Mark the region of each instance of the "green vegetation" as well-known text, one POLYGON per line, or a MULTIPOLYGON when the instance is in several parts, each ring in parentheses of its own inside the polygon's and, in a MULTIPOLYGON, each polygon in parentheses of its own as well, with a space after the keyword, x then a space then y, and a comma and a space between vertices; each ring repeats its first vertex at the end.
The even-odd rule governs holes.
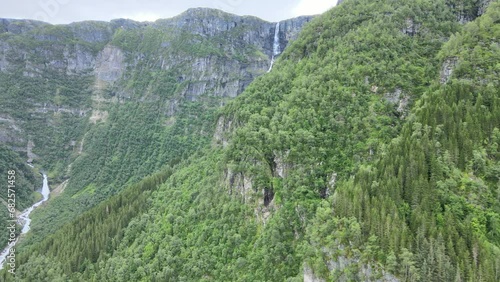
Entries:
MULTIPOLYGON (((28 207, 36 200, 33 196, 33 191, 41 186, 41 177, 37 176, 31 168, 27 166, 23 159, 0 143, 0 171, 3 176, 0 185, 0 226, 7 226, 7 220, 10 220, 9 214, 7 209, 8 189, 8 171, 13 170, 16 172, 15 177, 15 191, 16 209, 21 211, 28 207)), ((0 231, 0 246, 6 246, 9 234, 7 228, 3 228, 0 231)))
POLYGON ((197 149, 205 146, 209 143, 214 122, 213 115, 208 102, 203 104, 196 102, 187 102, 182 104, 171 125, 168 124, 169 118, 165 116, 165 102, 130 103, 110 107, 108 120, 97 124, 86 133, 84 139, 84 151, 73 163, 69 176, 71 180, 61 196, 52 201, 49 209, 43 209, 33 215, 32 237, 28 237, 23 243, 30 245, 32 239, 38 241, 81 213, 122 190, 125 186, 138 182, 152 171, 156 171, 166 163, 176 163, 188 156, 197 149), (208 134, 199 134, 204 131, 208 134))
MULTIPOLYGON (((253 28, 251 23, 239 29, 239 33, 220 35, 216 38, 205 38, 194 32, 173 27, 125 22, 123 26, 117 28, 115 23, 85 22, 62 26, 43 25, 21 34, 2 33, 2 43, 7 44, 8 71, 0 72, 0 109, 2 117, 13 121, 13 126, 0 127, 0 133, 13 137, 7 143, 12 148, 24 148, 33 141, 34 165, 47 171, 52 189, 68 179, 64 193, 33 214, 32 230, 23 241, 21 249, 40 241, 81 214, 169 163, 177 163, 209 144, 214 132, 215 111, 227 98, 213 95, 223 82, 215 79, 200 82, 210 84, 204 93, 186 94, 202 70, 193 70, 193 62, 213 58, 218 63, 231 65, 262 59, 262 54, 257 47, 236 37, 253 28), (85 69, 72 70, 68 61, 79 67, 95 63, 105 45, 120 48, 124 56, 124 76, 114 83, 99 81, 95 72, 85 69)), ((233 80, 248 79, 248 74, 230 74, 233 80)))
MULTIPOLYGON (((280 56, 272 72, 255 80, 245 92, 217 112, 221 99, 202 96, 195 102, 181 101, 174 114, 167 114, 173 100, 177 99, 186 85, 178 79, 184 68, 145 72, 153 63, 146 63, 126 74, 131 79, 122 85, 133 98, 122 105, 107 105, 108 119, 90 127, 85 136, 85 150, 72 164, 71 181, 63 195, 34 217, 36 239, 28 237, 21 250, 18 281, 302 281, 305 274, 331 281, 366 281, 398 279, 402 281, 500 281, 500 47, 500 4, 493 0, 486 14, 463 26, 458 21, 477 17, 477 1, 348 0, 308 24, 298 39, 280 56), (229 140, 222 146, 210 142, 217 122, 217 140, 229 140), (57 232, 42 228, 41 222, 50 222, 57 232)), ((128 50, 141 49, 145 56, 155 56, 153 46, 159 45, 158 30, 144 29, 142 42, 126 30, 115 34, 115 43, 128 50)), ((213 55, 208 43, 199 48, 181 50, 190 56, 213 55)), ((181 40, 205 42, 195 35, 181 40)), ((106 94, 113 98, 116 89, 110 88, 106 94)), ((249 47, 248 54, 259 53, 249 47)))
POLYGON ((492 3, 487 13, 473 22, 466 25, 462 33, 454 35, 438 55, 442 63, 449 58, 457 58, 457 64, 452 79, 445 85, 434 84, 416 105, 398 137, 392 140, 390 144, 381 147, 380 158, 369 165, 360 167, 353 178, 339 184, 334 194, 315 215, 324 219, 309 230, 309 247, 316 252, 309 261, 322 276, 335 280, 342 276, 353 279, 352 269, 346 269, 341 273, 328 271, 324 262, 336 258, 329 253, 321 251, 317 246, 327 246, 338 255, 350 258, 363 258, 356 267, 375 262, 383 264, 387 269, 405 281, 499 281, 498 271, 500 250, 499 201, 499 152, 500 100, 498 72, 499 50, 491 41, 500 36, 498 27, 500 7, 499 3, 492 3), (338 224, 348 218, 356 220, 357 228, 354 237, 335 231, 332 239, 328 237, 338 224))
MULTIPOLYGON (((44 158, 35 158, 34 163, 39 165, 51 173, 52 181, 60 181, 64 175, 64 169, 68 166, 72 159, 68 157, 74 149, 71 142, 78 140, 85 128, 88 119, 80 115, 79 110, 89 110, 91 93, 89 86, 94 80, 89 74, 71 78, 59 73, 46 71, 39 77, 26 77, 19 73, 0 73, 0 111, 7 117, 18 122, 16 126, 24 130, 14 139, 12 146, 26 148, 28 141, 34 141, 33 153, 44 158), (74 111, 74 113, 63 112, 58 109, 68 109, 74 111)), ((22 156, 27 159, 26 155, 22 156)))
MULTIPOLYGON (((78 220, 79 225, 67 225, 63 227, 55 234, 44 241, 38 247, 30 249, 25 255, 17 258, 23 266, 19 271, 26 281, 42 281, 46 279, 53 281, 65 281, 66 275, 52 269, 63 270, 68 273, 85 270, 90 263, 95 262, 98 257, 109 255, 120 241, 126 239, 123 229, 129 224, 130 220, 138 216, 148 208, 151 193, 171 175, 171 168, 166 168, 159 172, 145 178, 138 183, 129 187, 119 194, 102 203, 92 210, 81 215, 78 220), (32 266, 32 262, 24 264, 33 253, 41 257, 32 266), (50 268, 38 267, 52 263, 46 259, 50 257, 59 258, 50 268), (57 239, 61 236, 65 237, 62 245, 57 239), (93 240, 99 236, 98 242, 93 240), (92 243, 88 239, 92 237, 92 243), (78 234, 75 239, 74 234, 78 234)), ((2 277, 7 280, 7 274, 2 277)))

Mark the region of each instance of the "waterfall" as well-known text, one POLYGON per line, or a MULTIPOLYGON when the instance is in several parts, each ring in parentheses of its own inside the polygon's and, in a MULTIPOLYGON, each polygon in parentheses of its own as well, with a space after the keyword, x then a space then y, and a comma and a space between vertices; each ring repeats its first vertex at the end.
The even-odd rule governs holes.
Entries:
POLYGON ((18 219, 22 224, 23 222, 23 227, 21 231, 21 234, 25 234, 30 230, 30 226, 31 220, 29 217, 32 211, 39 206, 49 199, 50 191, 48 184, 47 174, 43 174, 43 183, 41 192, 43 199, 36 203, 26 210, 21 214, 20 214, 18 219))
POLYGON ((275 56, 280 54, 280 48, 279 33, 280 25, 279 21, 276 25, 274 37, 273 50, 273 56, 275 56))
POLYGON ((276 25, 275 29, 273 45, 273 52, 270 66, 268 71, 269 73, 272 69, 275 59, 275 57, 279 55, 281 52, 280 48, 279 31, 280 27, 280 23, 278 22, 276 25))
MULTIPOLYGON (((30 230, 30 226, 31 220, 29 217, 31 213, 34 209, 38 207, 49 199, 50 191, 48 184, 47 174, 43 174, 43 180, 41 192, 42 196, 42 199, 21 213, 17 219, 17 223, 23 226, 22 227, 21 234, 26 234, 30 230)), ((19 237, 14 240, 15 241, 10 242, 4 250, 0 254, 0 270, 2 270, 4 266, 4 262, 6 262, 7 257, 9 254, 11 249, 15 247, 19 239, 19 237)))

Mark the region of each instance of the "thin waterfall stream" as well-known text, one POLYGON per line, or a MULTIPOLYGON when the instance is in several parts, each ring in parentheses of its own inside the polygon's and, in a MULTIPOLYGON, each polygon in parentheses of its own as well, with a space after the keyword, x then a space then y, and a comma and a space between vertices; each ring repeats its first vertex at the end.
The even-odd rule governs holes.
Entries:
POLYGON ((269 73, 272 69, 275 61, 275 57, 279 55, 281 53, 280 42, 279 32, 280 28, 280 24, 279 21, 276 25, 275 29, 273 45, 273 52, 271 61, 270 66, 268 71, 269 73))

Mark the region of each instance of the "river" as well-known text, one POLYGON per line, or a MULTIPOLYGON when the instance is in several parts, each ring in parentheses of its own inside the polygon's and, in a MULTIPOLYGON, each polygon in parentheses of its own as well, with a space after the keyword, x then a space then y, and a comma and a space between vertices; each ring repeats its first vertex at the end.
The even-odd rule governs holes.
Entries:
MULTIPOLYGON (((27 233, 30 229, 31 220, 29 217, 32 211, 38 207, 49 199, 50 191, 48 184, 47 174, 43 174, 43 183, 42 187, 41 192, 43 198, 41 200, 22 212, 17 219, 17 223, 22 226, 21 235, 27 233)), ((11 244, 4 249, 0 255, 0 271, 3 267, 6 257, 9 253, 12 247, 13 248, 20 238, 18 237, 14 243, 15 244, 11 244)))

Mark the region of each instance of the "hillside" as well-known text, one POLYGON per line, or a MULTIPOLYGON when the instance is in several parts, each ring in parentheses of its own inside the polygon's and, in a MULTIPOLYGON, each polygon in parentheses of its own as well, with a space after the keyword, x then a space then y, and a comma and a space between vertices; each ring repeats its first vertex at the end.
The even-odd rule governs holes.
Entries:
MULTIPOLYGON (((0 140, 21 158, 47 172, 53 188, 64 181, 68 180, 64 193, 33 215, 32 231, 24 241, 25 245, 40 240, 78 215, 169 163, 177 163, 199 149, 209 144, 214 130, 214 111, 229 100, 240 94, 254 78, 267 72, 273 56, 273 45, 277 44, 283 49, 295 38, 301 28, 312 17, 302 17, 281 22, 276 32, 277 24, 250 17, 242 17, 210 9, 191 9, 174 18, 159 20, 153 23, 143 23, 120 19, 109 22, 84 22, 65 25, 52 25, 35 21, 1 19, 0 25, 0 140)), ((26 186, 20 194, 28 194, 30 187, 26 186)), ((8 160, 2 158, 1 163, 7 165, 8 160)))
MULTIPOLYGON (((180 84, 170 85, 180 77, 175 73, 158 81, 153 74, 138 64, 128 70, 131 77, 95 94, 105 101, 109 116, 86 132, 83 153, 75 159, 69 175, 76 185, 34 219, 41 222, 71 204, 98 199, 101 203, 83 213, 81 208, 68 218, 77 217, 41 241, 27 239, 19 255, 18 281, 499 281, 500 259, 500 74, 500 5, 498 1, 418 0, 347 0, 310 22, 278 59, 269 73, 261 66, 261 75, 230 100, 223 95, 195 95, 180 84), (183 96, 187 100, 172 108, 171 97, 183 96), (175 114, 162 115, 166 102, 175 114), (161 97, 146 107, 155 94, 161 97)), ((124 50, 146 50, 148 28, 139 43, 117 31, 115 44, 124 50)), ((217 37, 216 31, 205 30, 207 41, 217 37)), ((169 29, 174 23, 160 21, 156 25, 169 29)), ((269 65, 273 45, 265 47, 269 65)), ((184 58, 173 46, 173 57, 184 58)), ((39 234, 50 233, 39 228, 39 234)), ((191 10, 196 14, 207 10, 191 10)))

